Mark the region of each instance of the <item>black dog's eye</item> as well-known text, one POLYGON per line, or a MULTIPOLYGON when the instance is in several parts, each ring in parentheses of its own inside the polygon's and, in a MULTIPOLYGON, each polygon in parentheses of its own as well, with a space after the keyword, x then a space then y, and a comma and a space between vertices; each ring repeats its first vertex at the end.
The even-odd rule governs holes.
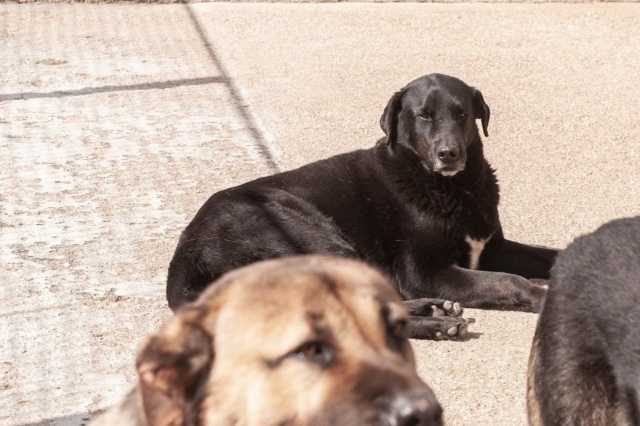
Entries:
POLYGON ((457 118, 460 120, 464 120, 467 118, 468 114, 465 112, 460 112, 457 114, 457 118))
POLYGON ((433 113, 430 111, 421 111, 423 112, 418 113, 418 117, 422 118, 423 119, 431 121, 433 117, 433 113))
POLYGON ((302 344, 290 354, 302 361, 323 364, 328 364, 333 358, 333 352, 332 348, 323 342, 313 341, 302 344))

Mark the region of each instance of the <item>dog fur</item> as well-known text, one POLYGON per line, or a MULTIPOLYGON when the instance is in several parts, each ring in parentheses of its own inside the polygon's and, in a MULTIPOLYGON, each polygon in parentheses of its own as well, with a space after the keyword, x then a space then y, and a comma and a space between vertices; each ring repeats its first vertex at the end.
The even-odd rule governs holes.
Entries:
POLYGON ((533 343, 529 365, 527 394, 529 425, 568 426, 640 425, 640 303, 640 217, 616 220, 603 226, 593 233, 576 239, 559 257, 553 269, 548 295, 541 312, 533 343))
POLYGON ((231 425, 258 426, 281 425, 399 425, 434 426, 442 424, 442 410, 430 388, 417 376, 412 349, 404 333, 408 314, 397 292, 383 275, 360 261, 318 256, 304 256, 260 262, 231 272, 206 291, 198 301, 182 309, 142 346, 137 358, 138 385, 121 404, 108 410, 92 426, 121 425, 126 426, 231 425))
POLYGON ((454 301, 468 307, 538 312, 546 291, 526 278, 547 278, 557 251, 515 243, 505 239, 498 215, 499 190, 494 172, 485 159, 476 121, 480 119, 486 137, 491 112, 481 92, 450 76, 432 74, 415 80, 392 96, 380 120, 385 136, 373 148, 343 154, 290 171, 266 177, 216 193, 205 203, 182 234, 169 268, 167 290, 168 305, 174 310, 194 299, 209 285, 227 271, 259 260, 314 253, 361 259, 378 268, 390 278, 405 300, 411 315, 410 338, 459 337, 467 328, 458 308, 450 309, 454 301), (436 318, 433 312, 445 315, 436 318))

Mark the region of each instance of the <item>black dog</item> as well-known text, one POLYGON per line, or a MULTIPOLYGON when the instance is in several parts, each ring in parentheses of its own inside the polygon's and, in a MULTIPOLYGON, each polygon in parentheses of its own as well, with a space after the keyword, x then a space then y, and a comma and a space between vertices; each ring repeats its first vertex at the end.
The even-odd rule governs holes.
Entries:
POLYGON ((640 425, 640 291, 640 216, 634 218, 617 220, 603 226, 593 233, 579 238, 560 255, 553 269, 548 295, 540 316, 530 358, 527 396, 530 425, 640 425))
POLYGON ((375 147, 332 157, 294 170, 263 178, 214 194, 204 205, 182 235, 169 269, 167 295, 170 307, 174 310, 197 296, 207 286, 227 271, 259 260, 301 254, 320 253, 361 259, 379 268, 392 280, 403 297, 413 318, 408 327, 409 336, 419 338, 440 338, 464 333, 466 329, 459 305, 439 299, 455 300, 467 307, 538 311, 547 291, 524 278, 547 278, 557 251, 523 245, 504 239, 498 215, 499 192, 496 177, 483 155, 483 145, 474 119, 480 119, 486 136, 490 112, 479 91, 452 77, 434 74, 415 80, 393 96, 384 111, 380 124, 386 135, 375 147), (434 319, 432 314, 448 315, 434 319))

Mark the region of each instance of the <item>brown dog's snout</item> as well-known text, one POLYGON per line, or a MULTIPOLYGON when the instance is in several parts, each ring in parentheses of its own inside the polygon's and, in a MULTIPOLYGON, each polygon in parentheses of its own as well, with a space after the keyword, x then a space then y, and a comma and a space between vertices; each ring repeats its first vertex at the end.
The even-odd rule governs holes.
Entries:
POLYGON ((382 426, 442 426, 442 408, 433 395, 429 392, 421 392, 419 393, 413 393, 403 394, 394 398, 388 403, 386 412, 383 416, 382 426))

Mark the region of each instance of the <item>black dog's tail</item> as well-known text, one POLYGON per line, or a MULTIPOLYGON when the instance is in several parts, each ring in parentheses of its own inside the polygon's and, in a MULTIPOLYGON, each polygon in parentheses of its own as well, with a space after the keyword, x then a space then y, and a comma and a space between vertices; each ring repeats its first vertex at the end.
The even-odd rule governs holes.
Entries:
POLYGON ((179 245, 169 266, 166 293, 169 307, 174 312, 185 304, 196 300, 205 288, 216 278, 207 269, 205 265, 194 256, 190 256, 190 252, 179 245))

